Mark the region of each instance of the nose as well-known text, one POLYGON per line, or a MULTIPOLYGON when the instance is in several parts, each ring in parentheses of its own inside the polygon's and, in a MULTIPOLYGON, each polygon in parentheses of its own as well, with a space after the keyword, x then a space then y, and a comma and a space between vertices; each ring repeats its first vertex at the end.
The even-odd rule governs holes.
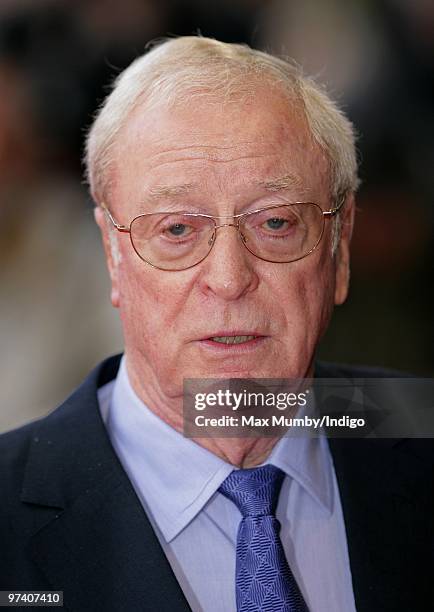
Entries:
POLYGON ((230 301, 235 300, 256 288, 258 284, 258 277, 254 267, 253 257, 242 244, 241 237, 234 224, 222 224, 216 228, 215 242, 209 254, 202 264, 200 283, 202 291, 207 295, 212 294, 225 300, 230 301))

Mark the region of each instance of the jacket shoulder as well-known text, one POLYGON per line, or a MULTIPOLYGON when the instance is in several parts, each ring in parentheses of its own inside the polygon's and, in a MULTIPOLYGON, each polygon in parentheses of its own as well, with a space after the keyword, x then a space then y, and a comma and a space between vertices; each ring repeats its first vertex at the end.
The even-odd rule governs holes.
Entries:
POLYGON ((315 376, 319 378, 404 378, 414 378, 416 375, 406 372, 400 371, 395 369, 383 368, 373 366, 361 365, 356 365, 321 361, 317 361, 315 364, 315 376))
POLYGON ((23 475, 27 461, 29 450, 34 434, 36 428, 39 421, 35 421, 19 428, 5 433, 0 434, 0 486, 6 498, 11 495, 16 486, 22 482, 23 475))
MULTIPOLYGON (((65 434, 65 428, 76 416, 76 409, 77 403, 83 405, 89 397, 95 394, 96 389, 113 379, 119 366, 120 356, 115 356, 106 360, 94 369, 76 391, 61 405, 45 417, 38 419, 16 429, 0 434, 0 489, 12 500, 17 493, 17 487, 21 485, 32 445, 39 442, 40 432, 56 432, 65 434), (79 402, 74 398, 79 398, 79 402)), ((40 442, 50 445, 50 440, 45 434, 45 439, 40 442)))

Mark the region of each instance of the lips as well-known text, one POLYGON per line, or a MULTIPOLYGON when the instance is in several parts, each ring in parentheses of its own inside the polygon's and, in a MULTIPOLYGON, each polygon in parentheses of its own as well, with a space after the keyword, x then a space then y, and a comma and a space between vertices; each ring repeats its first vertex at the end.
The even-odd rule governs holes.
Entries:
POLYGON ((264 347, 270 337, 259 332, 243 328, 245 329, 227 330, 219 330, 207 336, 204 335, 196 341, 198 346, 206 359, 219 359, 232 357, 237 358, 247 358, 248 355, 258 355, 257 351, 264 347))
POLYGON ((251 341, 259 337, 255 335, 234 335, 232 336, 215 336, 208 339, 214 342, 220 343, 228 345, 236 344, 240 344, 251 341))
POLYGON ((233 349, 247 347, 253 348, 255 346, 267 337, 263 334, 255 330, 243 328, 245 329, 218 330, 206 336, 202 336, 199 341, 202 345, 212 347, 223 349, 233 349))

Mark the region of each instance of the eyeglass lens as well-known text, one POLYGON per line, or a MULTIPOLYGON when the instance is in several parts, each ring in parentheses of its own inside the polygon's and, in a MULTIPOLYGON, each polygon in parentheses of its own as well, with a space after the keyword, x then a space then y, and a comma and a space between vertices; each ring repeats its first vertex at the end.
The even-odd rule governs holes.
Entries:
MULTIPOLYGON (((182 270, 197 264, 208 255, 213 245, 219 224, 209 217, 185 213, 155 213, 136 217, 131 224, 131 241, 138 255, 144 260, 160 269, 171 270, 182 270)), ((281 263, 294 261, 310 253, 320 241, 324 226, 324 217, 319 206, 312 203, 302 203, 272 207, 244 215, 240 217, 238 227, 243 244, 254 255, 267 261, 281 263)), ((237 220, 232 224, 237 225, 237 220)))

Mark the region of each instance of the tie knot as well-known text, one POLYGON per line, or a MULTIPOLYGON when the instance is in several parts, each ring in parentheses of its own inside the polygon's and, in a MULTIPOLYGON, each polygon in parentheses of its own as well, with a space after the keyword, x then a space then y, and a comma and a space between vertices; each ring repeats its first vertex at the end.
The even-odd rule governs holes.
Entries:
POLYGON ((235 503, 244 517, 249 516, 253 516, 274 515, 284 475, 280 469, 272 465, 266 465, 258 468, 234 470, 225 480, 218 490, 234 503, 235 503))

